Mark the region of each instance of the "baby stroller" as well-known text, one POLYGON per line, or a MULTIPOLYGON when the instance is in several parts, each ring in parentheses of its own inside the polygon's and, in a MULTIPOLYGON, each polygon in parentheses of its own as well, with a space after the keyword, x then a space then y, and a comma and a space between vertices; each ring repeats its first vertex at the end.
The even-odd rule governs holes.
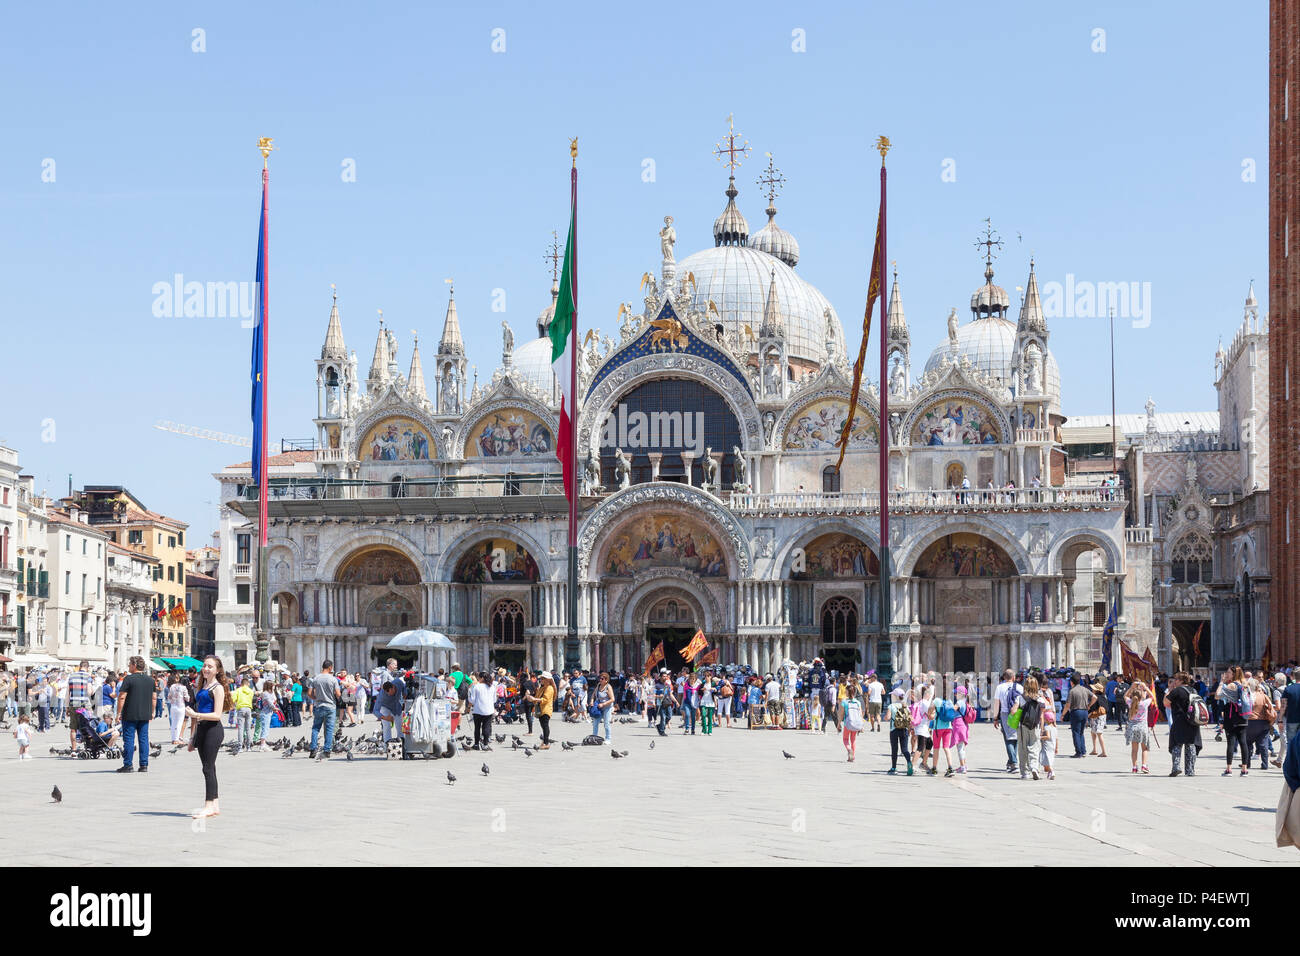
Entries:
POLYGON ((96 729, 96 724, 84 708, 78 708, 74 715, 74 727, 81 744, 73 755, 79 759, 96 759, 105 754, 111 758, 120 758, 123 752, 118 748, 109 746, 107 742, 96 729))

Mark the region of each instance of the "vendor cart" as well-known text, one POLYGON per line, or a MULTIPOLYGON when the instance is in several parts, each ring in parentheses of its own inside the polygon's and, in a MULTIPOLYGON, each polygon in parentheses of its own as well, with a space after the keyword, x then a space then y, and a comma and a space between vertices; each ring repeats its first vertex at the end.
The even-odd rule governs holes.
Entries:
POLYGON ((459 714, 453 714, 453 701, 439 696, 437 679, 431 675, 422 674, 417 677, 418 691, 413 697, 404 701, 400 725, 401 759, 452 757, 457 753, 454 735, 459 714))

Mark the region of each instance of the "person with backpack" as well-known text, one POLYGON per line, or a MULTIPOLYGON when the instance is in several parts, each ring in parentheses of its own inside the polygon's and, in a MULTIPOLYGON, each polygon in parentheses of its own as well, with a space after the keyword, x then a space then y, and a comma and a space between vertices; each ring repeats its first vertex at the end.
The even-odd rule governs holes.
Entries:
POLYGON ((1224 707, 1222 715, 1222 732, 1227 737, 1226 764, 1223 776, 1230 776, 1234 753, 1239 747, 1241 752, 1240 775, 1245 776, 1248 772, 1248 754, 1246 740, 1247 722, 1253 714, 1253 699, 1245 687, 1245 680, 1240 666, 1225 669, 1219 682, 1216 697, 1224 707))
POLYGON ((907 775, 913 775, 913 769, 909 739, 912 725, 911 712, 906 699, 907 691, 900 686, 892 691, 890 704, 886 718, 890 728, 890 744, 891 766, 887 774, 894 775, 897 769, 897 761, 900 750, 906 763, 907 775))
POLYGON ((1172 761, 1171 777, 1195 775, 1195 763, 1202 746, 1200 728, 1209 722, 1209 708, 1196 692, 1190 675, 1184 672, 1174 674, 1165 699, 1169 709, 1170 723, 1168 742, 1172 761), (1180 771, 1180 754, 1182 759, 1182 768, 1180 771))
POLYGON ((1131 746, 1132 773, 1149 774, 1149 769, 1147 762, 1151 739, 1151 732, 1148 720, 1148 712, 1155 704, 1154 697, 1145 683, 1140 680, 1135 680, 1123 696, 1127 706, 1127 722, 1125 728, 1125 739, 1131 746), (1141 761, 1139 766, 1139 750, 1141 761))
POLYGON ((844 700, 840 704, 843 722, 842 740, 846 750, 847 762, 854 762, 856 754, 856 742, 858 734, 864 729, 862 694, 856 679, 850 678, 844 700))
POLYGON ((933 749, 933 738, 932 721, 935 716, 933 694, 933 687, 927 683, 921 690, 921 696, 912 706, 912 730, 914 739, 913 750, 919 756, 921 769, 931 776, 937 775, 937 757, 933 749), (927 761, 932 764, 927 768, 927 761))
POLYGON ((937 774, 938 753, 942 752, 945 759, 946 768, 944 776, 949 778, 955 774, 952 759, 952 750, 954 733, 953 728, 956 723, 964 723, 957 711, 956 705, 945 697, 940 697, 933 702, 932 734, 934 753, 934 769, 930 771, 931 775, 937 774))
POLYGON ((1017 748, 1018 732, 1016 726, 1009 721, 1018 699, 1023 695, 1023 689, 1015 679, 1015 672, 1008 667, 1002 673, 1002 681, 994 691, 992 720, 993 726, 1002 732, 1007 756, 1006 772, 1014 772, 1017 768, 1017 748))
POLYGON ((977 719, 977 708, 969 699, 968 689, 963 685, 958 685, 954 690, 954 706, 959 718, 952 725, 953 738, 958 764, 955 773, 960 774, 967 773, 966 749, 969 742, 970 725, 977 719))
POLYGON ((1094 700, 1088 712, 1088 725, 1091 737, 1091 748, 1090 755, 1107 757, 1104 734, 1107 724, 1108 703, 1104 695, 1104 687, 1099 681, 1090 686, 1094 696, 1094 700))
POLYGON ((1276 719, 1276 710, 1262 680, 1248 679, 1245 684, 1252 697, 1252 715, 1247 722, 1246 734, 1247 750, 1246 767, 1250 768, 1252 754, 1259 754, 1261 770, 1267 770, 1269 763, 1267 744, 1273 723, 1276 719))
POLYGON ((1022 692, 1016 694, 1007 722, 1016 730, 1018 762, 1021 780, 1032 774, 1033 780, 1038 781, 1040 743, 1039 738, 1040 729, 1043 719, 1043 705, 1037 679, 1032 675, 1026 678, 1022 692))

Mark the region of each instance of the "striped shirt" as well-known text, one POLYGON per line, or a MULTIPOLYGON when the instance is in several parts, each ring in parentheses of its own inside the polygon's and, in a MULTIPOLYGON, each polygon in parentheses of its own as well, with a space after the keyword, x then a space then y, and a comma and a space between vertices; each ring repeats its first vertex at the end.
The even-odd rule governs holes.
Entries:
POLYGON ((80 702, 84 703, 89 701, 91 695, 92 677, 88 672, 78 670, 70 675, 67 681, 68 699, 74 703, 80 702))

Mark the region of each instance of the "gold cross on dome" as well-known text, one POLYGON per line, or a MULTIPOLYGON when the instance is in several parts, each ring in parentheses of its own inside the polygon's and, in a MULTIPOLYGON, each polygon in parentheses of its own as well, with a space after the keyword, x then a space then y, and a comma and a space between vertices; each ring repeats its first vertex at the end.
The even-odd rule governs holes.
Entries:
POLYGON ((729 114, 728 121, 728 132, 721 142, 716 144, 713 153, 723 164, 729 168, 733 177, 735 171, 752 150, 747 139, 742 144, 737 145, 738 134, 734 130, 733 114, 729 114))
POLYGON ((768 159, 767 167, 756 181, 759 186, 764 188, 770 204, 774 202, 775 197, 787 180, 774 165, 772 155, 769 151, 766 155, 768 159))

